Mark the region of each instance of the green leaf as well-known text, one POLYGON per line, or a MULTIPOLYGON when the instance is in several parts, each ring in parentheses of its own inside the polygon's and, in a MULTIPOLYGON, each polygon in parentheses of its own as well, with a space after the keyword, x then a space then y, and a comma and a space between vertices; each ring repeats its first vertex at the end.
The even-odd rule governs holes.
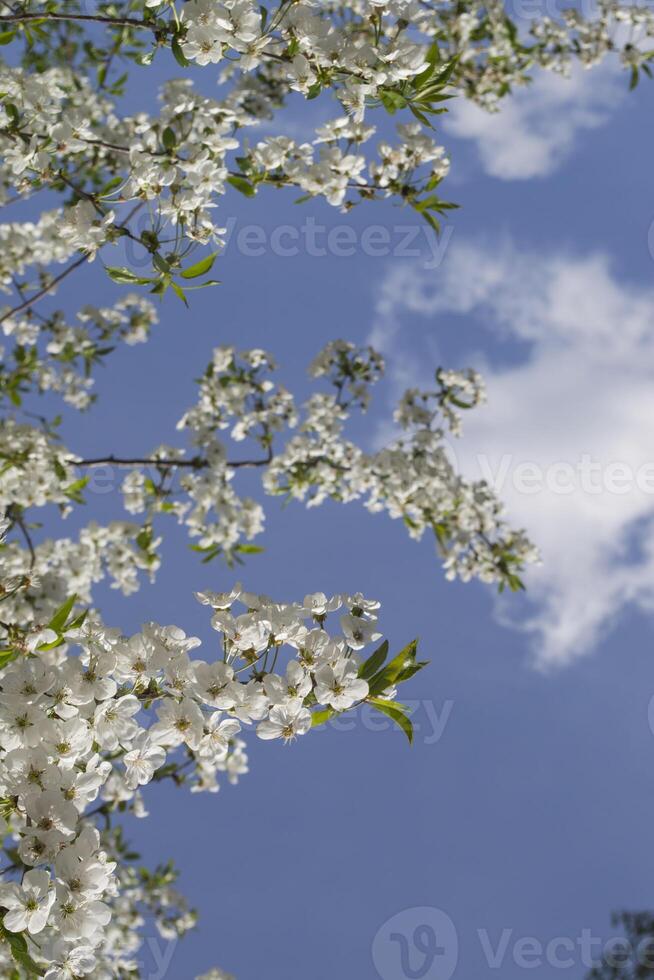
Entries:
POLYGON ((152 527, 143 527, 135 538, 138 547, 142 550, 147 551, 151 545, 152 539, 152 527))
POLYGON ((221 554, 221 546, 217 545, 210 549, 202 560, 202 563, 205 564, 209 563, 221 554))
POLYGON ((438 235, 440 235, 441 227, 440 223, 430 212, 426 211, 420 211, 422 216, 438 235))
POLYGON ((57 610, 48 624, 48 628, 58 633, 62 632, 66 624, 66 622, 74 606, 78 595, 74 593, 71 597, 64 602, 57 610))
POLYGON ((440 62, 440 50, 439 45, 437 40, 435 40, 430 47, 426 55, 426 59, 430 65, 434 66, 440 62))
POLYGON ((177 62, 183 67, 188 67, 191 63, 184 54, 177 36, 172 38, 171 47, 171 51, 177 62))
POLYGON ((184 279, 194 279, 208 272, 212 269, 213 265, 218 254, 218 252, 214 252, 204 258, 193 265, 181 271, 181 277, 184 279))
POLYGON ((415 210, 422 212, 429 209, 437 209, 440 203, 440 199, 436 195, 431 195, 419 201, 416 201, 414 205, 415 210))
POLYGON ((243 554, 258 554, 263 553, 265 549, 263 547, 251 544, 243 543, 235 546, 234 551, 243 554))
POLYGON ((4 650, 0 651, 0 669, 2 669, 10 663, 14 661, 19 656, 19 652, 15 650, 4 650))
POLYGON ((108 195, 112 190, 121 185, 123 178, 118 175, 107 182, 101 189, 98 193, 98 196, 102 197, 108 195))
POLYGON ((325 723, 337 712, 332 708, 326 708, 312 713, 312 727, 315 728, 325 723))
POLYGON ((377 698, 370 698, 369 702, 375 709, 389 717, 405 734, 410 744, 413 742, 413 727, 411 722, 401 707, 396 703, 377 698))
POLYGON ((189 303, 183 290, 178 284, 171 280, 170 285, 174 292, 187 308, 189 307, 189 303))
POLYGON ((511 591, 513 592, 526 591, 526 587, 520 577, 513 573, 507 573, 507 582, 511 591))
POLYGON ((67 624, 67 630, 71 630, 80 628, 83 624, 86 619, 88 614, 88 610, 86 610, 78 616, 67 624))
POLYGON ((0 33, 0 45, 7 45, 13 40, 17 33, 17 30, 8 30, 0 33))
POLYGON ((55 640, 49 643, 42 644, 41 643, 37 649, 41 652, 46 652, 59 647, 64 644, 64 639, 60 636, 55 640))
POLYGON ((128 79, 128 73, 126 72, 115 80, 109 89, 109 93, 116 96, 124 94, 124 87, 125 83, 128 79))
POLYGON ((153 266, 160 272, 164 274, 169 274, 171 270, 170 264, 158 253, 155 252, 152 257, 153 266))
POLYGON ((256 189, 248 180, 241 176, 237 175, 232 175, 227 178, 227 182, 237 189, 241 193, 248 197, 253 197, 256 193, 256 189))
POLYGON ((148 284, 154 281, 150 278, 138 277, 128 269, 123 267, 115 267, 105 266, 105 270, 112 280, 118 283, 125 284, 148 284))
POLYGON ((406 107, 407 103, 407 99, 402 95, 394 90, 386 89, 382 89, 380 92, 380 100, 388 112, 392 115, 399 109, 406 107))
POLYGON ((409 108, 413 115, 424 125, 429 128, 434 129, 433 125, 427 117, 416 106, 411 104, 409 108))
POLYGON ((374 675, 384 663, 388 653, 389 645, 386 639, 374 653, 360 666, 358 673, 359 677, 366 680, 374 675))
POLYGON ((156 295, 163 296, 171 284, 171 277, 168 275, 162 275, 155 283, 150 292, 156 295))
POLYGON ((170 152, 175 148, 177 141, 176 134, 170 127, 166 127, 163 131, 162 136, 162 142, 165 149, 170 152))
POLYGON ((19 119, 19 113, 18 109, 15 104, 11 103, 4 103, 4 107, 5 111, 10 118, 13 126, 17 124, 19 119))
POLYGON ((44 971, 31 957, 29 953, 26 939, 24 933, 13 933, 6 929, 4 925, 0 923, 0 935, 9 945, 14 962, 26 970, 29 975, 36 976, 44 976, 44 971))
POLYGON ((369 685, 370 694, 375 695, 379 694, 396 683, 403 672, 415 662, 418 640, 416 639, 403 648, 385 667, 370 680, 369 685))
POLYGON ((430 82, 436 69, 438 58, 438 45, 436 44, 430 48, 426 58, 428 62, 428 67, 419 74, 413 78, 413 87, 419 92, 426 84, 430 82), (434 57, 434 49, 436 49, 436 57, 434 57))
POLYGON ((81 495, 81 490, 89 483, 89 477, 85 476, 64 488, 64 493, 73 500, 79 503, 85 503, 81 495))
POLYGON ((210 279, 212 280, 207 280, 202 283, 189 286, 185 286, 187 290, 199 290, 204 288, 221 284, 222 281, 210 279))
POLYGON ((413 663, 407 666, 398 677, 396 683, 403 683, 430 664, 429 661, 422 661, 413 663))
MULTIPOLYGON (((444 87, 449 80, 458 62, 458 58, 455 57, 445 64, 441 70, 436 72, 432 71, 432 75, 429 81, 432 86, 444 87)), ((424 84, 421 88, 424 90, 424 84)))

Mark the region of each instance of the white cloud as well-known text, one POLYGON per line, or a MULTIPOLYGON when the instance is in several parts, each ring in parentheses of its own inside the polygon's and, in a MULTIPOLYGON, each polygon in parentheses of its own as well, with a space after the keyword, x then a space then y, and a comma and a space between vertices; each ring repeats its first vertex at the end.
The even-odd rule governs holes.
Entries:
POLYGON ((547 71, 538 72, 529 86, 514 89, 512 97, 502 101, 500 112, 490 113, 463 99, 454 101, 443 126, 454 136, 475 140, 484 170, 491 176, 511 180, 546 176, 554 172, 572 151, 578 132, 604 125, 624 93, 624 79, 617 68, 604 65, 587 71, 577 66, 569 79, 547 71))
MULTIPOLYGON (((472 361, 485 373, 489 404, 464 417, 464 437, 455 447, 461 468, 470 475, 492 477, 513 521, 527 528, 543 554, 543 565, 526 574, 531 613, 518 625, 532 634, 536 661, 543 666, 565 663, 593 648, 628 603, 654 612, 654 291, 617 281, 604 255, 586 257, 528 254, 507 243, 504 247, 452 246, 438 276, 410 266, 395 266, 383 284, 370 340, 386 353, 395 385, 430 383, 433 373, 426 374, 425 363, 438 363, 434 325, 445 331, 455 314, 469 315, 496 335, 488 340, 494 363, 471 350, 456 368, 472 361), (516 364, 516 339, 526 343, 524 358, 516 364), (406 324, 412 314, 425 322, 406 324), (497 337, 514 342, 503 347, 497 337), (560 484, 573 492, 557 492, 560 484), (504 364, 496 365, 504 350, 504 364)), ((510 615, 510 602, 499 605, 500 616, 510 615)))

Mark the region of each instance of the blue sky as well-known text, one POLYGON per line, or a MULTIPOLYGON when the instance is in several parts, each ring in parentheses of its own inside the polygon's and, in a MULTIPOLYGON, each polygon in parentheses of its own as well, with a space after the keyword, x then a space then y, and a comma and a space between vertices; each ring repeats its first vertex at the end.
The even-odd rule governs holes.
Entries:
MULTIPOLYGON (((281 507, 269 498, 264 552, 239 572, 248 589, 291 601, 311 591, 358 591, 382 601, 382 627, 395 648, 417 635, 431 666, 410 683, 418 735, 412 749, 396 731, 378 731, 360 717, 349 732, 323 730, 290 746, 250 740, 251 773, 214 797, 156 786, 149 789, 150 819, 130 822, 130 834, 149 863, 173 857, 182 870, 181 886, 201 912, 200 928, 175 950, 150 952, 143 976, 156 976, 158 956, 171 954, 168 978, 187 980, 216 962, 243 980, 403 979, 398 940, 389 940, 385 923, 404 912, 397 929, 410 945, 418 927, 434 924, 446 949, 424 973, 419 949, 411 950, 411 968, 428 980, 584 976, 580 939, 587 928, 604 943, 612 937, 611 910, 652 905, 650 847, 654 800, 654 737, 649 725, 654 567, 654 496, 632 484, 627 491, 521 492, 515 468, 533 462, 547 479, 561 462, 574 466, 585 453, 600 464, 600 482, 616 461, 636 472, 653 458, 650 422, 654 408, 654 267, 647 240, 653 216, 649 88, 626 94, 626 79, 604 70, 568 83, 540 83, 491 124, 456 106, 442 133, 454 163, 446 194, 463 206, 451 217, 437 267, 418 219, 386 204, 365 205, 346 217, 325 205, 292 206, 292 196, 271 191, 252 202, 233 194, 223 204, 233 235, 214 272, 224 285, 194 294, 190 312, 170 297, 149 345, 117 351, 98 379, 99 403, 88 416, 66 415, 65 440, 79 453, 136 455, 175 438, 174 423, 194 398, 194 383, 218 343, 265 347, 277 355, 283 380, 300 395, 307 390, 306 365, 325 342, 336 337, 382 344, 389 373, 358 436, 372 446, 387 437, 392 399, 403 385, 426 382, 435 366, 480 366, 488 377, 489 403, 471 418, 456 453, 463 469, 477 474, 481 458, 495 471, 508 454, 502 495, 544 553, 544 565, 528 577, 528 595, 501 604, 485 586, 445 583, 431 541, 411 542, 400 525, 357 506, 281 507), (360 238, 369 225, 384 226, 395 244, 398 226, 415 225, 424 253, 418 257, 355 255, 244 256, 237 235, 246 224, 261 224, 267 236, 281 224, 301 225, 308 215, 328 228, 348 223, 360 238), (498 968, 491 965, 483 949, 498 946, 504 929, 506 950, 498 968), (569 943, 540 956, 528 937, 543 947, 559 936, 569 943)), ((211 642, 206 611, 193 600, 192 590, 229 588, 236 574, 218 563, 203 567, 171 526, 157 583, 127 600, 107 590, 101 594, 105 619, 129 630, 150 619, 175 623, 211 642)), ((61 294, 67 304, 110 302, 121 294, 96 265, 61 294)), ((118 494, 90 495, 87 519, 117 515, 118 494)), ((287 125, 301 130, 307 120, 293 111, 287 125)))

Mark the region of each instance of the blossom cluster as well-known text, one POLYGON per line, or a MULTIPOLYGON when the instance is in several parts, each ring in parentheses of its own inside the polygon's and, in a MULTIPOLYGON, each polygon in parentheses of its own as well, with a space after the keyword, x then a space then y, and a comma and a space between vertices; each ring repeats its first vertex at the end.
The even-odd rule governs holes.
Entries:
POLYGON ((316 506, 328 498, 345 502, 363 498, 368 511, 402 519, 412 538, 419 539, 427 529, 432 531, 443 554, 446 577, 466 580, 475 577, 517 590, 521 585, 518 573, 524 564, 537 560, 537 552, 522 531, 511 530, 504 521, 502 505, 486 481, 471 482, 457 472, 444 440, 447 429, 455 435, 460 433, 460 409, 472 408, 483 399, 483 384, 475 372, 437 371, 438 386, 434 391, 411 389, 404 394, 394 416, 403 433, 385 448, 368 454, 343 436, 348 404, 339 397, 343 389, 337 380, 337 395, 316 394, 306 404, 299 432, 271 462, 262 480, 269 493, 283 493, 316 506))
POLYGON ((272 9, 249 0, 189 0, 179 12, 168 0, 99 5, 91 15, 78 0, 43 7, 28 0, 19 0, 0 16, 4 43, 18 54, 0 68, 0 200, 12 204, 47 188, 59 195, 63 207, 31 222, 14 221, 0 226, 0 285, 10 291, 17 275, 30 274, 20 288, 29 295, 42 295, 44 270, 80 251, 88 260, 110 245, 130 240, 137 253, 139 270, 122 270, 123 281, 183 292, 187 258, 198 243, 224 243, 218 201, 228 190, 254 196, 262 186, 292 187, 342 208, 380 197, 393 197, 435 224, 450 206, 436 192, 449 168, 448 155, 429 130, 451 96, 461 94, 492 110, 515 87, 527 83, 535 69, 568 73, 575 60, 589 68, 616 51, 636 84, 641 72, 651 73, 654 14, 648 5, 599 0, 593 17, 571 8, 557 17, 534 17, 527 31, 513 22, 501 0, 464 4, 399 0, 341 0, 322 5, 312 0, 284 0, 272 9), (226 89, 219 99, 206 96, 187 78, 168 80, 161 90, 161 112, 121 115, 117 104, 129 80, 126 74, 114 77, 119 59, 146 67, 163 47, 168 47, 183 69, 190 63, 218 73, 226 89), (301 143, 277 132, 270 120, 292 98, 314 99, 325 93, 335 94, 341 113, 316 128, 314 138, 301 143), (379 110, 401 115, 395 143, 382 131, 374 153, 366 148, 380 128, 374 121, 379 110), (252 142, 251 129, 266 121, 274 134, 252 142))
POLYGON ((139 283, 176 281, 181 289, 191 267, 183 263, 196 243, 223 244, 224 227, 213 216, 219 198, 232 188, 253 197, 260 185, 293 186, 310 196, 322 196, 333 205, 350 207, 356 200, 392 195, 404 186, 404 199, 416 207, 440 208, 438 198, 423 193, 437 185, 450 167, 444 149, 423 132, 421 122, 398 125, 399 144, 378 143, 379 159, 367 157, 360 149, 377 132, 374 126, 360 126, 346 115, 318 128, 313 142, 298 143, 286 137, 272 137, 253 144, 234 135, 259 121, 252 113, 252 98, 216 100, 199 94, 186 79, 167 82, 161 93, 162 108, 159 116, 118 117, 108 96, 101 97, 69 68, 51 68, 37 79, 20 68, 0 67, 0 83, 12 110, 0 132, 3 163, 0 167, 0 194, 21 199, 46 186, 72 194, 63 211, 36 224, 15 222, 3 227, 7 251, 0 262, 0 280, 8 285, 32 263, 45 266, 65 261, 78 250, 91 260, 103 247, 131 239, 140 266, 152 263, 150 275, 125 270, 120 281, 139 283))
POLYGON ((359 348, 346 341, 334 341, 311 364, 312 376, 326 379, 337 393, 315 393, 298 412, 289 393, 266 377, 275 366, 272 358, 260 350, 237 352, 233 347, 218 349, 200 384, 200 401, 182 419, 179 427, 192 431, 192 442, 204 452, 178 481, 182 496, 175 498, 169 466, 158 489, 139 468, 125 479, 126 506, 135 514, 156 506, 175 514, 199 540, 196 547, 209 558, 221 553, 227 557, 252 548, 246 543, 263 529, 263 510, 254 500, 237 498, 232 481, 240 465, 259 466, 265 493, 288 496, 315 506, 329 498, 344 502, 363 499, 368 510, 402 519, 414 539, 431 529, 444 556, 447 577, 474 577, 519 589, 521 566, 536 559, 536 552, 523 532, 511 530, 504 521, 501 504, 486 481, 471 482, 457 472, 445 443, 446 431, 460 434, 460 410, 471 409, 483 400, 483 383, 475 372, 437 371, 435 391, 406 391, 394 416, 404 434, 381 450, 370 454, 345 437, 344 428, 353 408, 367 408, 371 387, 383 373, 383 359, 373 348, 359 348), (228 428, 236 442, 250 436, 260 448, 260 458, 230 461, 217 433, 228 428), (299 429, 278 451, 273 449, 273 434, 287 427, 299 429), (192 505, 182 499, 184 494, 191 498, 192 505))
POLYGON ((0 893, 0 926, 18 965, 32 964, 50 980, 82 976, 96 980, 120 975, 132 962, 139 943, 132 927, 140 922, 139 906, 145 903, 156 918, 162 936, 182 934, 194 925, 194 917, 174 890, 171 870, 136 876, 120 847, 120 832, 110 831, 112 814, 129 810, 139 817, 148 815, 142 789, 154 779, 190 783, 191 792, 217 791, 219 772, 235 783, 248 768, 242 731, 252 727, 260 739, 290 742, 337 713, 347 711, 366 701, 392 717, 409 736, 411 724, 402 706, 394 702, 396 687, 424 665, 415 660, 415 643, 387 661, 387 642, 364 661, 360 652, 381 638, 377 619, 379 603, 359 595, 328 597, 320 592, 288 605, 244 591, 238 584, 227 593, 200 592, 197 599, 211 611, 211 625, 219 635, 212 658, 206 661, 190 656, 201 642, 176 627, 148 623, 130 638, 104 625, 97 614, 77 614, 73 597, 59 608, 46 627, 5 624, 0 672, 0 809, 13 842, 0 893), (126 930, 125 917, 137 918, 126 930), (338 630, 329 626, 338 615, 338 630))
POLYGON ((91 602, 93 586, 108 575, 113 585, 128 595, 138 589, 141 572, 152 578, 160 566, 161 521, 171 517, 186 528, 194 548, 206 561, 220 556, 230 564, 262 549, 253 542, 265 529, 265 511, 260 499, 240 495, 237 476, 244 469, 259 471, 264 494, 286 496, 314 507, 329 499, 344 502, 362 500, 368 510, 402 520, 414 540, 433 532, 448 578, 477 578, 503 587, 520 588, 520 568, 538 557, 524 532, 508 527, 500 501, 485 481, 471 482, 457 471, 446 443, 446 434, 460 435, 461 411, 475 407, 484 399, 483 382, 475 372, 438 371, 434 390, 408 389, 394 413, 399 435, 381 450, 369 453, 347 437, 345 427, 354 410, 368 408, 372 386, 382 377, 385 363, 377 351, 341 340, 329 343, 309 367, 313 378, 327 381, 334 392, 316 392, 298 409, 290 392, 271 378, 277 366, 271 354, 259 349, 239 351, 232 347, 218 347, 199 382, 198 402, 179 420, 178 429, 190 436, 190 448, 160 444, 141 461, 122 461, 128 470, 122 482, 124 506, 132 519, 84 527, 77 541, 66 538, 31 542, 24 515, 31 507, 57 503, 64 515, 84 499, 84 489, 97 460, 86 460, 70 452, 52 432, 10 419, 0 423, 0 452, 6 461, 0 505, 10 520, 12 533, 5 546, 4 563, 16 583, 30 578, 29 588, 13 592, 9 600, 23 621, 38 621, 64 600, 66 583, 86 602, 91 602), (236 449, 246 442, 256 447, 250 452, 236 449), (236 451, 229 453, 226 436, 236 451))
POLYGON ((0 362, 0 398, 6 397, 15 405, 21 405, 22 394, 35 390, 39 392, 56 392, 72 407, 82 410, 88 408, 94 400, 92 369, 113 351, 116 343, 121 341, 129 345, 145 342, 153 325, 157 322, 157 314, 153 303, 135 294, 127 294, 111 307, 102 308, 86 305, 77 314, 78 324, 69 325, 61 310, 42 318, 26 315, 15 315, 3 321, 2 330, 12 346, 9 351, 0 350, 4 363, 0 362))

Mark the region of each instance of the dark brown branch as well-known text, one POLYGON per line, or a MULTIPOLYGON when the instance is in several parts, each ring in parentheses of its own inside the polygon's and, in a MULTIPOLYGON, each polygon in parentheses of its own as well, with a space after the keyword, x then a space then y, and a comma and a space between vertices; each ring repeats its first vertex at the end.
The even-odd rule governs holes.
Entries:
POLYGON ((161 29, 154 24, 135 18, 99 15, 58 13, 50 12, 15 14, 0 15, 0 23, 13 23, 48 20, 53 21, 71 21, 94 22, 114 26, 131 27, 153 31, 161 29))
MULTIPOLYGON (((203 469, 209 467, 209 460, 199 457, 189 459, 153 458, 121 458, 110 455, 109 456, 91 459, 75 460, 67 461, 72 465, 79 467, 93 467, 103 465, 110 465, 128 468, 142 466, 149 466, 162 469, 173 469, 178 467, 194 469, 203 469)), ((261 459, 251 459, 231 461, 226 461, 226 466, 230 468, 261 467, 269 464, 272 459, 272 452, 269 451, 266 457, 261 459)))
POLYGON ((79 467, 93 467, 103 465, 113 465, 118 467, 151 466, 163 468, 184 467, 198 469, 208 467, 208 461, 201 458, 184 459, 156 458, 120 458, 110 455, 105 457, 75 461, 70 459, 69 464, 79 467))

